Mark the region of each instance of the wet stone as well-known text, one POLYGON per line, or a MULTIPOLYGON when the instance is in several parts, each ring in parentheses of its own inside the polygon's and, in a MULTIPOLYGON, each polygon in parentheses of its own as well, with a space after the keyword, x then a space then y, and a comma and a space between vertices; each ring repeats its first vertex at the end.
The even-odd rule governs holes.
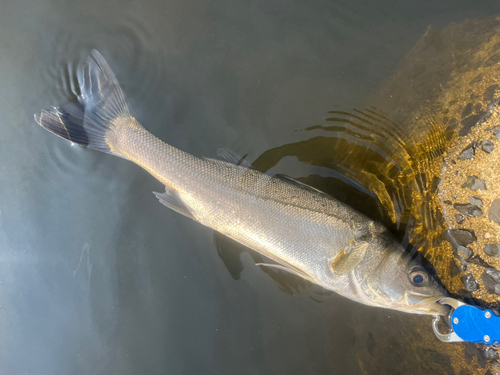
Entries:
POLYGON ((500 244, 486 244, 483 249, 484 253, 485 253, 490 256, 495 257, 496 257, 500 256, 500 244))
POLYGON ((449 273, 451 277, 454 277, 462 274, 466 271, 466 267, 463 267, 463 264, 458 265, 454 264, 451 264, 449 269, 449 273))
POLYGON ((463 216, 459 214, 455 214, 455 219, 456 219, 458 224, 462 224, 465 220, 464 216, 463 216))
POLYGON ((487 190, 485 182, 485 180, 481 179, 476 176, 469 176, 467 180, 461 187, 462 188, 468 188, 472 190, 472 191, 483 190, 487 190))
POLYGON ((491 142, 487 140, 484 140, 482 144, 482 150, 487 153, 491 153, 494 149, 494 144, 491 142))
POLYGON ((452 199, 454 199, 458 198, 457 197, 456 193, 455 195, 454 193, 452 197, 454 198, 452 199))
POLYGON ((464 118, 470 116, 472 113, 472 103, 468 103, 464 108, 461 115, 461 118, 464 118))
POLYGON ((500 126, 495 126, 493 130, 494 130, 494 132, 496 139, 500 139, 500 126))
POLYGON ((476 197, 469 197, 469 201, 471 205, 482 206, 483 204, 482 200, 476 197))
POLYGON ((462 229, 449 229, 445 234, 446 239, 451 243, 454 248, 458 248, 458 246, 466 246, 476 241, 477 239, 474 232, 472 230, 462 229))
POLYGON ((491 266, 478 255, 473 255, 468 261, 469 263, 478 265, 484 267, 489 267, 491 266))
POLYGON ((499 224, 500 224, 500 199, 495 199, 497 200, 493 201, 491 206, 489 210, 488 217, 491 220, 499 224))
POLYGON ((489 102, 494 99, 495 92, 498 85, 491 85, 493 86, 489 86, 485 91, 484 96, 484 101, 489 102))
POLYGON ((476 142, 473 142, 467 146, 458 156, 459 159, 464 160, 472 159, 473 158, 475 154, 476 142))
POLYGON ((482 215, 482 211, 478 206, 470 204, 471 203, 465 204, 461 204, 455 203, 453 206, 456 210, 464 215, 471 217, 477 217, 482 215))
POLYGON ((473 253, 471 249, 467 247, 463 246, 458 246, 457 251, 457 255, 461 258, 465 260, 470 259, 473 253))
MULTIPOLYGON (((490 119, 491 115, 491 113, 484 112, 483 111, 481 115, 482 119, 480 119, 484 122, 488 121, 490 119)), ((489 108, 488 110, 490 110, 489 108)))
POLYGON ((499 355, 498 351, 491 347, 489 347, 484 350, 484 355, 487 360, 495 360, 499 359, 499 355))
POLYGON ((451 277, 455 277, 462 274, 466 271, 466 267, 463 267, 463 265, 458 265, 460 266, 455 265, 451 265, 449 269, 449 273, 451 277))
POLYGON ((479 207, 475 206, 471 206, 471 209, 470 209, 472 216, 477 217, 482 215, 482 211, 479 207))
POLYGON ((471 128, 480 120, 481 116, 482 115, 472 115, 468 117, 462 120, 461 119, 462 128, 459 132, 459 136, 465 136, 469 133, 471 128))
POLYGON ((464 275, 461 279, 464 285, 466 290, 470 292, 475 291, 478 289, 479 285, 478 283, 472 274, 466 274, 468 275, 464 275))
POLYGON ((500 271, 494 268, 487 268, 484 272, 481 277, 481 279, 487 290, 491 293, 493 293, 500 294, 500 271))

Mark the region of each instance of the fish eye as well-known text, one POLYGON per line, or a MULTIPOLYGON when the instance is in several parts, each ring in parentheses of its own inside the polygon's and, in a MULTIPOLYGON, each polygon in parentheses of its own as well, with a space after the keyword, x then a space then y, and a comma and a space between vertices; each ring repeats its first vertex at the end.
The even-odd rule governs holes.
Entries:
POLYGON ((425 271, 421 269, 417 268, 412 270, 409 275, 410 280, 412 284, 416 286, 420 286, 426 282, 428 277, 425 271))

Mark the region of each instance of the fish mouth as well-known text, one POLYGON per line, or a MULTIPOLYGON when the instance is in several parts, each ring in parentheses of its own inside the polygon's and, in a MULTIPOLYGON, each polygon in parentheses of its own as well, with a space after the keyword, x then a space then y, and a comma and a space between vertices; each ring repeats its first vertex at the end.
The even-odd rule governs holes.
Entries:
POLYGON ((414 293, 407 292, 405 295, 406 304, 412 312, 417 314, 440 315, 447 315, 451 309, 447 306, 443 305, 438 302, 446 296, 441 295, 437 296, 432 296, 414 293))

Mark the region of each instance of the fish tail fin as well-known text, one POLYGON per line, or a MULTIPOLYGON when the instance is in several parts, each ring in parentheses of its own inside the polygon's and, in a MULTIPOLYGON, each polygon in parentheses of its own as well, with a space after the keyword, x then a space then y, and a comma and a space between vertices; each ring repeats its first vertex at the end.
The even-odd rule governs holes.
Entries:
POLYGON ((61 107, 50 110, 44 110, 34 115, 35 119, 42 127, 55 134, 70 141, 92 149, 111 154, 121 156, 114 146, 117 139, 115 129, 118 124, 125 124, 131 121, 138 125, 131 115, 123 93, 112 70, 98 51, 93 50, 78 78, 81 94, 76 102, 67 103, 61 107), (122 119, 124 121, 116 121, 122 119))

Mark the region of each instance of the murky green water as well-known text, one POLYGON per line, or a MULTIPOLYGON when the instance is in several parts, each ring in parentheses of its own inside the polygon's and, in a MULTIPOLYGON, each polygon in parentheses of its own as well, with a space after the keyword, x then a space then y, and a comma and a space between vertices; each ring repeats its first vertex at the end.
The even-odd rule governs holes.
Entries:
MULTIPOLYGON (((42 130, 32 119, 36 111, 74 99, 77 73, 91 49, 98 49, 114 69, 137 118, 160 138, 194 155, 214 157, 217 148, 229 148, 253 160, 272 148, 312 138, 311 132, 299 130, 325 122, 329 110, 361 108, 391 74, 429 25, 442 26, 454 21, 500 13, 497 2, 451 1, 306 1, 113 1, 2 1, 0 11, 0 169, 0 374, 358 374, 368 367, 360 364, 359 351, 372 351, 377 345, 377 335, 361 335, 355 330, 361 321, 378 325, 391 319, 406 320, 405 315, 362 306, 289 277, 288 281, 259 269, 246 251, 242 255, 243 272, 235 281, 219 256, 213 232, 161 206, 151 192, 163 188, 144 171, 129 162, 70 145, 42 130)), ((298 178, 316 174, 331 178, 330 192, 345 186, 334 173, 306 165, 296 158, 284 158, 274 169, 298 178)), ((430 367, 437 357, 423 352, 395 372, 418 373, 430 367)), ((387 364, 396 362, 392 345, 375 350, 387 357, 387 364)), ((352 201, 365 193, 353 188, 341 194, 352 201)), ((422 330, 430 330, 430 318, 420 318, 422 330)), ((239 250, 235 244, 222 244, 222 248, 239 250)))

